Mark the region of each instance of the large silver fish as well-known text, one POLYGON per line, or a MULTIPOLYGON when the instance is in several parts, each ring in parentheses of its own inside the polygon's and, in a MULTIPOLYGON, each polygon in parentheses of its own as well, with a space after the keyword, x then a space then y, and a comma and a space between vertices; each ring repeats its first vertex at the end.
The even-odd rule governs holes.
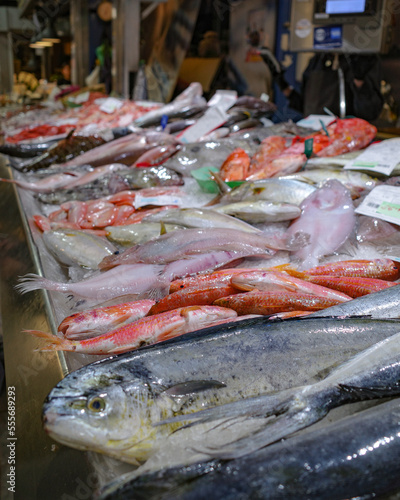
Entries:
POLYGON ((215 498, 227 500, 277 500, 281 499, 338 500, 353 498, 388 498, 397 499, 400 488, 400 426, 400 401, 396 399, 341 419, 305 435, 299 435, 233 461, 221 462, 216 460, 180 468, 172 468, 132 479, 129 473, 117 479, 104 488, 98 500, 176 500, 202 500, 206 498, 215 498))
MULTIPOLYGON (((155 462, 147 467, 161 468, 168 464, 190 462, 198 458, 207 459, 207 454, 197 454, 188 446, 197 426, 171 434, 182 427, 181 423, 153 426, 161 421, 174 416, 188 415, 197 410, 273 391, 281 391, 297 385, 319 381, 324 373, 364 349, 398 332, 400 324, 397 320, 333 319, 309 319, 272 322, 264 318, 254 318, 213 327, 127 354, 94 363, 68 375, 50 393, 44 406, 44 423, 46 431, 57 441, 76 448, 93 450, 133 463, 150 459, 155 462), (160 464, 161 448, 167 453, 166 462, 160 464)), ((246 425, 237 429, 248 432, 250 426, 246 425)))
POLYGON ((203 452, 220 458, 229 459, 241 457, 290 435, 320 420, 334 408, 354 402, 400 395, 400 332, 375 344, 343 364, 324 379, 316 383, 289 389, 270 395, 263 395, 208 409, 188 416, 173 418, 165 422, 172 423, 191 420, 197 423, 216 421, 224 421, 232 427, 237 422, 241 422, 243 418, 264 420, 264 428, 256 431, 250 428, 246 437, 236 437, 225 446, 211 446, 208 450, 204 445, 203 452))

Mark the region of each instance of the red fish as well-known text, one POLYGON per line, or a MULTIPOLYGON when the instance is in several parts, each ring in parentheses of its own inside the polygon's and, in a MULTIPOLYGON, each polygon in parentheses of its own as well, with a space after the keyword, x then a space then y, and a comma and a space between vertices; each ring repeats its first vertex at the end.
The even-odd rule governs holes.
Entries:
POLYGON ((315 284, 342 292, 354 298, 376 292, 392 286, 397 286, 397 283, 392 282, 379 279, 370 278, 350 277, 344 276, 340 277, 332 276, 309 276, 307 280, 315 284))
POLYGON ((250 164, 250 158, 244 150, 240 148, 235 148, 232 152, 226 159, 222 165, 219 173, 221 178, 225 181, 238 181, 243 180, 247 177, 250 164))
POLYGON ((291 292, 269 292, 251 291, 221 298, 214 301, 214 305, 230 308, 236 311, 238 315, 257 314, 268 315, 280 312, 301 310, 308 311, 317 311, 343 302, 340 301, 308 294, 302 294, 291 292))

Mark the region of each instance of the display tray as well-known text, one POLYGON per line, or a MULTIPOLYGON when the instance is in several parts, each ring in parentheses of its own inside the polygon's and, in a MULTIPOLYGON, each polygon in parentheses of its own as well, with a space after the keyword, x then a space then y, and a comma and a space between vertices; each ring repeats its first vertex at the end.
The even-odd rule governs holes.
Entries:
MULTIPOLYGON (((80 451, 58 444, 46 435, 41 422, 42 405, 48 393, 66 374, 101 357, 59 352, 39 352, 40 341, 23 331, 30 328, 56 333, 57 325, 74 310, 75 303, 60 293, 41 290, 22 295, 14 289, 19 277, 31 272, 56 280, 67 280, 68 273, 45 248, 38 229, 31 221, 31 216, 41 211, 32 194, 3 181, 0 186, 0 237, 1 253, 0 278, 0 294, 6 378, 6 394, 15 394, 15 436, 10 436, 6 428, 2 430, 1 446, 4 458, 2 472, 1 499, 32 500, 67 500, 96 498, 96 494, 102 486, 124 473, 132 470, 133 466, 93 452, 80 451), (15 494, 9 490, 8 477, 11 465, 8 461, 10 452, 6 445, 11 442, 15 442, 15 494)), ((308 433, 335 420, 379 403, 375 400, 345 406, 332 411, 324 419, 299 433, 308 433)), ((5 178, 19 177, 21 174, 10 167, 5 156, 0 155, 0 177, 5 178)))

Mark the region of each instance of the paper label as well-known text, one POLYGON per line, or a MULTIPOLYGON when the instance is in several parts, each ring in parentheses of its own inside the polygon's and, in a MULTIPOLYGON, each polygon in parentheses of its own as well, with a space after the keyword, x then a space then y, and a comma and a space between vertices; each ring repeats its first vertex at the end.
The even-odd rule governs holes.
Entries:
POLYGON ((400 138, 393 138, 371 145, 362 152, 358 157, 347 164, 343 169, 362 170, 369 170, 375 172, 381 173, 389 176, 398 163, 399 162, 400 138))
POLYGON ((193 125, 184 131, 181 136, 178 136, 179 140, 185 143, 196 142, 202 137, 208 134, 225 123, 230 116, 225 112, 237 101, 237 96, 236 92, 230 91, 217 91, 209 102, 208 105, 209 107, 203 116, 193 125))
POLYGON ((88 100, 90 96, 90 92, 88 91, 86 91, 74 97, 71 97, 69 100, 77 104, 81 104, 87 101, 89 101, 88 100))
POLYGON ((101 104, 100 109, 102 111, 110 114, 121 107, 123 104, 123 102, 117 98, 109 97, 101 104))
POLYGON ((359 207, 354 211, 357 213, 381 219, 395 224, 400 225, 400 187, 392 186, 377 186, 369 193, 359 207))
POLYGON ((311 128, 315 130, 321 130, 321 122, 326 126, 328 125, 336 119, 332 116, 326 115, 316 115, 312 114, 297 122, 297 126, 298 125, 308 128, 311 128))
POLYGON ((134 206, 137 209, 147 205, 153 205, 157 206, 172 205, 182 206, 183 202, 182 198, 172 195, 145 196, 137 193, 135 197, 134 206))

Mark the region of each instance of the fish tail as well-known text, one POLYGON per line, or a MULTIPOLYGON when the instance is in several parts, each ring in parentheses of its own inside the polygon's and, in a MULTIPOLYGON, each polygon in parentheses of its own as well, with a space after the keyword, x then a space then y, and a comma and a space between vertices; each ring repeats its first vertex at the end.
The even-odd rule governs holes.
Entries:
POLYGON ((67 285, 49 280, 38 275, 31 273, 19 278, 19 283, 14 288, 22 294, 32 291, 40 289, 44 289, 56 291, 67 291, 67 285))
POLYGON ((297 278, 304 279, 308 276, 306 272, 299 271, 291 264, 285 263, 287 264, 283 264, 272 267, 267 270, 271 271, 275 271, 284 272, 292 276, 297 278))
POLYGON ((29 333, 29 334, 46 341, 45 345, 35 350, 43 351, 66 350, 75 350, 69 341, 49 333, 38 330, 23 330, 24 333, 29 333))

